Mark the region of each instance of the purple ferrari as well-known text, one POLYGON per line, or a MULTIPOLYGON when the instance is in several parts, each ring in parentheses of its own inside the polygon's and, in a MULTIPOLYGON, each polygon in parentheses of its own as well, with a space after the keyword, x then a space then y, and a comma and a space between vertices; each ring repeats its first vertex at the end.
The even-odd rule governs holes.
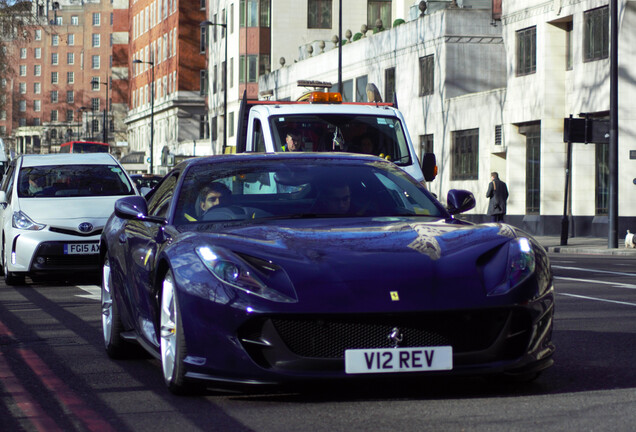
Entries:
POLYGON ((554 347, 551 341, 554 305, 553 277, 546 251, 529 235, 507 224, 470 224, 453 217, 476 206, 470 191, 450 190, 444 207, 424 187, 392 163, 374 156, 306 153, 264 154, 248 153, 192 159, 177 165, 147 197, 133 196, 120 199, 103 232, 100 245, 103 273, 101 309, 105 350, 113 358, 131 355, 136 342, 161 361, 164 380, 173 393, 184 393, 207 384, 278 384, 311 380, 458 374, 495 375, 531 379, 551 365, 554 347))

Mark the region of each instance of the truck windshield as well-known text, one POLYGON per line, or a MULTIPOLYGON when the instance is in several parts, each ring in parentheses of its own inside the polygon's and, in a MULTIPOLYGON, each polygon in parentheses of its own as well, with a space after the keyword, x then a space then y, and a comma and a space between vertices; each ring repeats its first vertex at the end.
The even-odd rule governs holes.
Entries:
POLYGON ((412 163, 403 127, 398 118, 358 115, 336 114, 304 114, 298 115, 273 116, 270 120, 270 126, 272 130, 276 151, 298 151, 321 152, 339 151, 357 153, 371 154, 385 158, 392 161, 398 165, 408 165, 412 163))

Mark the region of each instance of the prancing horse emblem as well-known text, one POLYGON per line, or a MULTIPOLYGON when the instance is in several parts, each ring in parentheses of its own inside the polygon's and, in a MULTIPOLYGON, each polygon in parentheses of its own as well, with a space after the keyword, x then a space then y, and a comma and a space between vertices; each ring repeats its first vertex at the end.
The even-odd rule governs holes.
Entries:
POLYGON ((392 348, 397 348, 402 341, 403 341, 403 335, 399 328, 395 327, 391 330, 391 331, 389 335, 387 337, 392 344, 392 348))

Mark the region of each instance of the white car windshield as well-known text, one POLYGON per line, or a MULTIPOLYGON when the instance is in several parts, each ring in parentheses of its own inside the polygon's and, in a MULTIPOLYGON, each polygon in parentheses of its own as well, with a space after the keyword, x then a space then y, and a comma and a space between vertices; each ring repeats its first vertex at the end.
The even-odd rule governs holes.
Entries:
POLYGON ((129 195, 134 194, 134 190, 121 167, 114 165, 59 165, 55 166, 45 166, 23 167, 20 171, 18 181, 18 197, 29 197, 37 198, 64 197, 111 196, 129 195))

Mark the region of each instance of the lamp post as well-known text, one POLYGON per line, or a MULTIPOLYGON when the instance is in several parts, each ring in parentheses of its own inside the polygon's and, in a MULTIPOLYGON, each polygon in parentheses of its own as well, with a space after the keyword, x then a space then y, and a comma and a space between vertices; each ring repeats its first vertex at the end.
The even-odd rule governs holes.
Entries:
POLYGON ((101 84, 105 86, 106 91, 105 104, 103 114, 103 142, 108 144, 107 116, 108 108, 108 81, 104 82, 100 81, 96 79, 91 82, 93 84, 101 84))
POLYGON ((78 131, 78 140, 81 140, 81 132, 83 128, 83 118, 84 110, 85 112, 88 108, 89 107, 81 106, 78 111, 79 112, 78 131))
MULTIPOLYGON (((225 153, 227 146, 227 97, 228 89, 227 85, 228 67, 227 61, 228 57, 228 43, 227 20, 227 10, 224 19, 225 23, 217 23, 209 21, 205 21, 200 24, 201 27, 208 26, 218 26, 224 29, 225 46, 224 47, 224 59, 225 65, 223 73, 223 85, 224 89, 223 104, 223 142, 222 153, 225 153)), ((208 38, 209 41, 209 35, 208 38)))
POLYGON ((155 97, 154 84, 154 61, 144 61, 137 59, 133 60, 133 64, 149 64, 151 67, 151 106, 150 129, 150 139, 149 150, 150 154, 149 159, 149 173, 153 173, 153 152, 154 130, 154 101, 155 97))

